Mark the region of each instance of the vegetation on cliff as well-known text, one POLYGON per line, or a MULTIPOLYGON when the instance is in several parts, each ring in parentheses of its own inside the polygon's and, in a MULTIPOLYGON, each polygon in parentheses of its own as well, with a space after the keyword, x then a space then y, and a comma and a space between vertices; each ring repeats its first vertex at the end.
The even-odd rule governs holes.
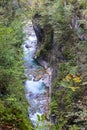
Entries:
POLYGON ((33 130, 31 123, 28 118, 28 113, 26 107, 26 103, 24 95, 23 84, 22 85, 23 79, 23 69, 22 65, 23 63, 22 58, 22 54, 21 45, 23 42, 23 37, 24 35, 22 29, 22 24, 20 19, 24 18, 23 15, 32 18, 33 22, 37 27, 39 26, 43 30, 43 34, 42 43, 38 40, 39 49, 37 52, 37 58, 41 57, 48 62, 52 66, 53 70, 52 88, 50 109, 51 113, 50 115, 52 122, 51 130, 74 130, 87 129, 87 69, 87 40, 87 4, 86 0, 37 0, 30 1, 26 0, 1 0, 0 3, 0 125, 0 130, 8 130, 12 129, 21 130, 33 130), (34 20, 34 17, 37 13, 40 16, 34 20))
POLYGON ((40 25, 44 32, 44 38, 42 42, 39 46, 39 50, 37 53, 37 58, 42 57, 50 63, 50 64, 53 68, 53 81, 51 99, 51 117, 52 121, 55 126, 53 124, 52 130, 56 129, 57 130, 72 130, 87 129, 87 110, 86 112, 87 106, 87 73, 86 69, 87 63, 87 54, 86 50, 87 46, 86 41, 87 43, 87 4, 86 0, 42 0, 42 6, 37 3, 33 8, 34 10, 33 16, 36 12, 40 16, 37 21, 37 25, 40 25), (53 35, 51 35, 50 30, 50 29, 54 30, 52 31, 53 35), (50 47, 48 46, 51 45, 50 47))

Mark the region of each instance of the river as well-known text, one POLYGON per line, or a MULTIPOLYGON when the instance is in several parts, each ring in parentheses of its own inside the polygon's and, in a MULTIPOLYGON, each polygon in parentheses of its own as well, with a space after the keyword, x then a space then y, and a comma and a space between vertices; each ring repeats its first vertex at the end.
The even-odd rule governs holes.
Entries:
MULTIPOLYGON (((32 22, 27 22, 27 23, 24 28, 24 31, 26 35, 24 39, 24 43, 22 47, 23 47, 24 60, 25 72, 26 79, 25 84, 25 92, 26 98, 29 104, 29 110, 28 108, 29 113, 29 117, 31 120, 34 126, 35 126, 39 123, 40 126, 41 122, 40 120, 38 121, 38 115, 41 119, 41 115, 44 115, 45 119, 47 119, 48 121, 45 120, 44 123, 45 124, 50 120, 49 117, 49 109, 50 99, 51 83, 51 79, 52 71, 50 67, 49 68, 47 64, 44 60, 46 68, 45 66, 45 68, 38 63, 35 59, 35 55, 37 48, 37 40, 33 27, 32 22)), ((47 128, 46 130, 48 130, 47 128)))

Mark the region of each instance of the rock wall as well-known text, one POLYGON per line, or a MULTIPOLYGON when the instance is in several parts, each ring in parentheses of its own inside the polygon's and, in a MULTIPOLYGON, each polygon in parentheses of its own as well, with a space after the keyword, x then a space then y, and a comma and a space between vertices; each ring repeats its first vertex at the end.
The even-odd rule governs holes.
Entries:
MULTIPOLYGON (((62 30, 66 32, 61 36, 57 35, 57 40, 55 37, 55 30, 53 30, 52 26, 47 24, 47 25, 44 26, 43 31, 42 30, 41 32, 40 26, 38 28, 38 23, 37 21, 37 25, 33 25, 37 28, 35 31, 37 36, 38 37, 38 34, 40 38, 38 38, 38 48, 36 55, 36 60, 37 58, 38 62, 42 63, 42 67, 43 66, 42 60, 46 61, 48 63, 47 66, 51 66, 53 70, 52 73, 52 80, 51 99, 51 105, 53 104, 55 105, 51 106, 51 119, 53 123, 57 125, 57 124, 59 121, 61 125, 61 119, 62 121, 62 125, 64 128, 66 130, 69 128, 69 124, 71 126, 75 125, 79 126, 79 121, 76 123, 75 121, 76 119, 81 120, 81 114, 79 117, 79 115, 74 117, 73 113, 77 112, 78 113, 79 104, 78 102, 80 99, 81 103, 81 105, 85 97, 86 85, 83 85, 83 88, 82 88, 73 94, 73 100, 72 97, 72 93, 70 96, 70 93, 64 88, 59 85, 59 80, 64 77, 65 76, 63 76, 66 70, 63 71, 64 67, 67 63, 70 64, 70 67, 74 66, 78 66, 78 72, 82 77, 82 78, 84 77, 83 81, 86 82, 87 78, 86 77, 87 73, 86 71, 87 63, 87 59, 86 55, 87 55, 85 48, 86 48, 86 40, 87 39, 82 38, 81 39, 82 35, 78 34, 79 29, 81 29, 78 22, 78 19, 74 19, 77 17, 75 16, 72 21, 73 26, 65 26, 64 30, 62 30), (67 118, 65 116, 69 111, 72 115, 67 118), (64 122, 65 118, 67 123, 64 122), (39 29, 40 31, 36 31, 39 29), (43 34, 44 35, 40 35, 42 33, 43 34), (84 43, 84 45, 81 44, 84 43)), ((86 31, 84 31, 84 37, 86 38, 85 35, 86 35, 86 31)), ((81 111, 82 109, 82 112, 84 107, 86 107, 82 105, 81 111)), ((82 122, 83 126, 85 126, 85 123, 82 122)), ((44 65, 45 67, 46 65, 46 64, 44 65)), ((84 30, 86 29, 85 27, 84 30)))

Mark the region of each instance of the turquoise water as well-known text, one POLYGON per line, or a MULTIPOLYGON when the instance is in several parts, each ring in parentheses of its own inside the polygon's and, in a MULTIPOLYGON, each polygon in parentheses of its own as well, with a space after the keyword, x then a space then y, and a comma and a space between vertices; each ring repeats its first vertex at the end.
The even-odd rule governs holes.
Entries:
MULTIPOLYGON (((37 115, 41 115, 40 116, 46 112, 45 108, 47 104, 47 98, 46 93, 47 95, 46 88, 46 87, 44 83, 42 78, 41 78, 37 81, 35 81, 35 71, 39 69, 39 71, 41 71, 40 69, 41 67, 35 60, 34 58, 37 46, 37 39, 35 33, 33 29, 32 24, 30 25, 26 25, 24 29, 24 30, 26 34, 25 40, 24 41, 24 45, 21 47, 23 47, 24 59, 24 65, 26 69, 25 74, 27 78, 27 80, 25 82, 25 93, 27 100, 29 103, 29 117, 34 125, 38 122, 37 115)), ((42 74, 41 76, 43 76, 42 74)), ((38 73, 37 74, 38 76, 38 73)))

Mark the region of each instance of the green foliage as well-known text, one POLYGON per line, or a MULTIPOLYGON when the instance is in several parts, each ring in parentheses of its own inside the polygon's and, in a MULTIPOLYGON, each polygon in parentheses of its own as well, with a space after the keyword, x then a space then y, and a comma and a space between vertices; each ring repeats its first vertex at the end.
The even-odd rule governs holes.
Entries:
MULTIPOLYGON (((45 29, 46 25, 50 25, 53 29, 54 35, 54 44, 53 46, 51 45, 54 58, 52 59, 52 56, 50 56, 52 61, 51 60, 51 64, 54 68, 54 70, 57 70, 56 74, 53 73, 53 76, 56 75, 52 85, 52 92, 51 99, 52 97, 51 104, 51 111, 52 117, 54 120, 55 127, 53 124, 52 129, 53 130, 63 130, 61 129, 68 130, 66 129, 74 130, 78 130, 81 128, 85 128, 86 126, 85 119, 81 122, 81 118, 85 118, 81 116, 85 113, 85 117, 86 117, 85 108, 83 111, 84 106, 84 105, 81 104, 82 108, 80 108, 80 110, 83 110, 79 112, 79 107, 74 108, 74 105, 75 107, 77 103, 76 101, 84 95, 85 91, 85 89, 83 94, 80 93, 83 89, 83 88, 82 84, 77 81, 85 80, 85 84, 87 80, 87 70, 86 72, 87 64, 87 56, 86 58, 87 53, 86 49, 87 43, 86 45, 87 38, 86 34, 87 28, 87 4, 86 0, 55 0, 51 1, 49 0, 45 0, 43 5, 39 9, 39 5, 36 9, 37 13, 39 13, 41 16, 39 23, 43 28, 45 33, 45 29), (72 93, 71 89, 72 90, 74 91, 74 90, 79 87, 81 88, 72 93), (76 119, 73 118, 75 117, 77 118, 77 122, 76 123, 76 119), (73 78, 70 78, 70 74, 71 76, 73 78), (70 116, 67 115, 70 113, 70 116), (79 74, 81 74, 81 78, 80 76, 79 74)), ((50 35, 46 35, 44 44, 41 47, 38 53, 39 56, 43 54, 45 55, 43 56, 50 55, 50 50, 46 47, 50 48, 48 44, 47 45, 49 38, 50 35)), ((46 31, 49 30, 48 28, 46 31)), ((86 88, 86 84, 85 85, 86 88)))
POLYGON ((56 116, 54 115, 58 114, 58 109, 57 111, 58 105, 56 101, 57 100, 53 100, 50 105, 50 106, 52 110, 52 116, 56 116))
POLYGON ((45 40, 44 38, 43 43, 40 48, 37 52, 36 55, 38 59, 40 56, 44 57, 42 58, 46 60, 49 52, 50 50, 51 48, 52 50, 53 36, 53 30, 51 26, 50 25, 46 25, 46 27, 44 27, 44 34, 45 40))
POLYGON ((70 72, 70 74, 75 75, 78 71, 78 66, 71 66, 73 65, 69 62, 62 62, 64 63, 60 63, 59 66, 58 71, 59 69, 58 74, 61 75, 57 78, 59 78, 59 81, 63 79, 64 77, 65 79, 65 76, 69 74, 70 72))
POLYGON ((43 45, 41 48, 41 49, 38 50, 36 54, 36 57, 39 58, 41 56, 45 58, 47 55, 48 54, 47 51, 43 45))
MULTIPOLYGON (((56 78, 55 79, 54 83, 53 81, 52 92, 51 108, 51 114, 54 119, 56 116, 55 126, 56 124, 55 128, 53 125, 53 128, 54 130, 57 129, 61 130, 64 126, 68 126, 65 124, 68 124, 68 116, 67 118, 68 112, 72 113, 73 111, 73 98, 74 94, 71 92, 73 91, 72 88, 68 88, 68 86, 72 85, 69 83, 73 82, 71 81, 72 75, 76 77, 75 78, 73 77, 75 79, 72 79, 76 81, 74 82, 79 82, 80 80, 78 76, 76 76, 78 68, 77 66, 71 66, 71 64, 69 62, 67 63, 64 62, 59 64, 58 73, 59 76, 56 78), (64 80, 62 79, 67 80, 67 82, 61 81, 64 80), (63 86, 64 88, 61 87, 63 86), (65 77, 66 75, 66 79, 65 77), (55 94, 54 92, 55 90, 55 94), (68 75, 69 74, 71 75, 68 75), (69 89, 66 89, 67 88, 69 89)), ((73 84, 76 85, 77 85, 77 83, 73 84)), ((77 125, 76 128, 78 128, 77 125)))
POLYGON ((72 127, 68 129, 70 130, 79 130, 79 127, 75 125, 71 126, 72 127))
POLYGON ((51 127, 51 130, 62 130, 63 127, 67 121, 65 120, 64 119, 62 115, 61 115, 58 121, 59 122, 55 124, 57 125, 51 127))
MULTIPOLYGON (((6 8, 10 3, 6 5, 4 3, 0 3, 3 4, 2 7, 4 9, 4 13, 2 17, 0 14, 1 21, 0 24, 0 129, 5 129, 5 130, 9 129, 24 130, 32 130, 34 129, 32 125, 31 126, 31 122, 28 118, 27 105, 26 99, 25 101, 24 87, 22 82, 24 81, 22 80, 24 76, 23 77, 24 70, 23 63, 22 58, 23 60, 22 54, 22 50, 21 46, 23 42, 23 36, 24 38, 23 29, 23 25, 19 19, 20 18, 9 19, 13 16, 10 16, 10 12, 6 12, 7 8, 6 8), (6 14, 6 13, 8 14, 7 19, 4 19, 4 17, 6 14), (5 6, 5 10, 3 7, 3 6, 5 6)), ((7 1, 5 2, 9 2, 11 1, 7 1)))
POLYGON ((71 66, 67 63, 68 64, 61 64, 63 65, 60 64, 59 70, 60 76, 61 76, 59 80, 58 79, 59 85, 60 85, 64 87, 73 90, 71 91, 75 91, 79 89, 80 89, 81 83, 81 78, 78 74, 77 72, 79 71, 77 71, 78 67, 76 66, 71 66), (61 75, 61 74, 63 70, 63 75, 61 75))
POLYGON ((48 126, 48 122, 46 121, 45 116, 43 113, 40 117, 40 115, 37 115, 38 121, 36 127, 37 130, 49 130, 48 126))
POLYGON ((78 0, 78 2, 81 7, 82 8, 86 8, 87 6, 86 0, 78 0))

